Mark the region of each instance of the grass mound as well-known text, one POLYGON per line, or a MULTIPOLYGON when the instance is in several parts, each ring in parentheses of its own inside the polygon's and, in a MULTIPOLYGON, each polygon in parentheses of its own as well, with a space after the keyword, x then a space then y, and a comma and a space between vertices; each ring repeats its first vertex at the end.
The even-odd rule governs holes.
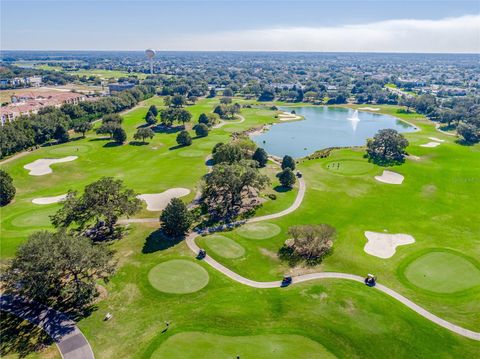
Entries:
POLYGON ((362 175, 367 173, 374 169, 374 165, 366 161, 356 160, 340 160, 338 161, 331 161, 324 164, 323 167, 327 170, 331 172, 343 175, 362 175))
POLYGON ((221 235, 213 235, 206 237, 205 242, 208 248, 217 254, 225 258, 239 258, 245 254, 245 249, 235 241, 231 239, 221 235))
POLYGON ((480 286, 480 270, 477 264, 467 258, 449 251, 435 250, 424 254, 407 264, 403 273, 406 279, 413 285, 422 289, 437 293, 450 294, 465 291, 480 286))
POLYGON ((265 239, 273 237, 277 235, 281 232, 281 228, 278 225, 270 223, 251 223, 253 224, 248 224, 240 228, 237 232, 240 236, 251 239, 265 239))
POLYGON ((151 357, 152 359, 161 358, 181 358, 185 359, 192 358, 255 358, 259 359, 264 358, 274 358, 279 359, 286 358, 336 358, 331 353, 320 344, 308 338, 297 335, 267 335, 245 336, 236 336, 232 337, 206 333, 196 332, 187 332, 174 335, 169 338, 155 351, 151 357))
POLYGON ((148 278, 151 285, 156 289, 162 292, 178 294, 192 293, 200 290, 208 284, 209 280, 209 276, 206 270, 199 265, 191 261, 185 260, 170 260, 157 265, 150 270, 148 274, 148 278))

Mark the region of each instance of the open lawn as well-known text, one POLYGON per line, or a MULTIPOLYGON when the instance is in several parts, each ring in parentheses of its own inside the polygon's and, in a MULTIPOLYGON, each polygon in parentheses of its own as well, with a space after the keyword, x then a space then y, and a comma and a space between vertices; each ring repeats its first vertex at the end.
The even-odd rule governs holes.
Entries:
MULTIPOLYGON (((243 226, 235 230, 196 239, 197 243, 228 268, 248 278, 259 281, 279 280, 284 273, 296 274, 322 270, 364 275, 374 272, 381 283, 397 291, 440 317, 475 331, 480 328, 480 294, 474 281, 456 280, 460 272, 478 267, 480 222, 478 216, 480 165, 480 145, 465 147, 455 143, 455 139, 437 132, 433 125, 418 115, 399 113, 397 107, 376 105, 385 113, 395 115, 415 124, 422 131, 406 135, 410 142, 409 153, 421 157, 391 169, 406 178, 401 185, 391 186, 377 182, 373 176, 382 174, 384 168, 368 163, 361 149, 337 149, 327 158, 301 162, 298 166, 306 182, 307 191, 300 208, 285 217, 243 226), (336 227, 338 233, 333 252, 322 264, 314 267, 299 266, 292 268, 277 256, 291 225, 327 223, 336 227), (398 247, 394 256, 386 260, 364 253, 365 231, 411 234, 417 240, 414 244, 398 247), (436 148, 420 147, 432 136, 446 140, 436 148), (443 247, 461 254, 452 256, 437 255, 443 247), (433 265, 442 269, 440 273, 428 271, 433 265), (435 275, 434 281, 428 281, 423 275, 435 275)), ((157 223, 129 224, 126 237, 112 244, 119 262, 118 271, 105 286, 107 297, 96 304, 97 310, 78 323, 99 358, 181 358, 244 357, 313 357, 312 352, 343 358, 400 358, 421 357, 477 358, 480 342, 463 338, 425 319, 395 300, 358 282, 328 279, 296 284, 286 288, 255 289, 234 282, 202 261, 196 261, 184 242, 166 241, 159 236, 157 223), (108 311, 114 317, 106 322, 102 319, 108 311)), ((139 193, 158 193, 175 186, 192 190, 186 201, 193 198, 202 175, 208 171, 203 161, 217 141, 227 141, 231 132, 275 121, 273 111, 255 108, 241 110, 246 121, 213 130, 207 138, 194 139, 192 147, 175 149, 175 133, 157 133, 147 146, 115 146, 93 134, 64 145, 43 148, 1 166, 12 175, 17 189, 15 202, 1 209, 2 257, 7 260, 28 234, 40 228, 49 228, 48 215, 59 208, 58 204, 40 206, 30 203, 33 198, 59 195, 71 188, 77 190, 104 175, 115 176, 139 193), (78 155, 78 160, 54 165, 52 175, 31 177, 23 166, 37 159, 78 155)), ((273 189, 279 184, 273 181, 267 192, 276 193, 277 199, 266 201, 256 215, 280 212, 293 203, 297 189, 285 192, 273 189)), ((124 127, 131 138, 150 104, 161 104, 161 98, 151 98, 124 116, 124 127)), ((202 112, 210 111, 218 100, 207 99, 187 108, 197 117, 202 112)), ((272 164, 263 171, 273 177, 278 168, 272 164)), ((154 217, 158 214, 144 210, 137 217, 154 217)))

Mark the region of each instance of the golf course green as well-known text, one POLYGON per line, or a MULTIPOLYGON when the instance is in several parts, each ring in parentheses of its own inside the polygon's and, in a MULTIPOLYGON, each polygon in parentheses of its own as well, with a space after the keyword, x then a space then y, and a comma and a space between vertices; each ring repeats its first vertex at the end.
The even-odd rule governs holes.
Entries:
POLYGON ((177 358, 194 359, 203 357, 210 358, 237 358, 235 357, 266 359, 270 358, 287 359, 294 358, 300 351, 304 357, 315 359, 322 359, 335 358, 335 356, 328 352, 323 346, 316 342, 304 337, 296 335, 264 335, 252 336, 230 337, 212 334, 195 332, 191 333, 187 332, 174 335, 167 339, 152 355, 151 359, 160 359, 177 358), (189 343, 191 349, 185 352, 185 343, 189 343))
POLYGON ((205 242, 208 248, 217 254, 225 258, 238 258, 243 256, 246 250, 240 245, 231 239, 227 237, 220 235, 213 235, 206 237, 205 242))
POLYGON ((209 278, 208 274, 205 269, 192 261, 182 260, 172 260, 158 264, 149 271, 148 276, 149 281, 154 288, 162 292, 178 294, 192 293, 200 290, 208 284, 209 278))
POLYGON ((460 292, 475 288, 480 288, 480 264, 472 259, 463 255, 439 249, 430 251, 411 261, 407 264, 404 271, 404 275, 409 282, 417 287, 436 293, 443 293, 447 294, 460 292))

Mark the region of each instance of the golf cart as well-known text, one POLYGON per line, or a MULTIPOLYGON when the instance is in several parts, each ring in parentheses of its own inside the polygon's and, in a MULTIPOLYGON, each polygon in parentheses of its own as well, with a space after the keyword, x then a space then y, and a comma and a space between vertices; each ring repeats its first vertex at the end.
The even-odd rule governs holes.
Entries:
POLYGON ((374 287, 376 284, 376 277, 374 275, 370 274, 368 274, 364 281, 366 285, 370 287, 374 287))
POLYGON ((281 287, 285 287, 291 284, 292 282, 292 277, 288 275, 285 275, 282 280, 281 285, 281 287))
POLYGON ((302 173, 299 171, 297 171, 296 174, 297 178, 301 178, 302 177, 302 173))
POLYGON ((205 258, 206 256, 206 250, 202 249, 200 249, 198 253, 196 258, 199 260, 201 260, 205 258))

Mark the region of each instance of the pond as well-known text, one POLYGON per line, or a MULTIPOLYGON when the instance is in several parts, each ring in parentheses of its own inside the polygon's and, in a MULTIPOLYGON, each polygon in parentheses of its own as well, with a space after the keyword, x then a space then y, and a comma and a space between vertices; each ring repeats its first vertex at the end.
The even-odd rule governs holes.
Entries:
POLYGON ((250 136, 259 147, 264 148, 269 154, 280 157, 287 155, 297 158, 304 157, 318 150, 330 147, 348 147, 365 145, 367 138, 371 138, 381 129, 394 129, 400 132, 413 132, 419 129, 392 116, 367 112, 357 111, 345 108, 303 106, 299 107, 279 107, 281 111, 289 112, 294 111, 298 115, 303 116, 305 120, 285 122, 273 125, 270 129, 260 134, 250 136))

